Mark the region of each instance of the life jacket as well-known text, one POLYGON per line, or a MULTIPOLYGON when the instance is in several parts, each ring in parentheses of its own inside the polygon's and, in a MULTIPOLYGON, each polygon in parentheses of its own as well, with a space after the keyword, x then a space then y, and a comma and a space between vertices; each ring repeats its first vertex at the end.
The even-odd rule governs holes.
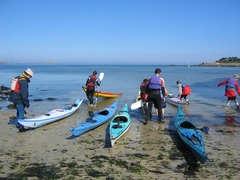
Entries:
POLYGON ((160 76, 152 76, 150 79, 149 85, 149 89, 160 90, 161 90, 162 85, 161 84, 160 80, 160 76))
POLYGON ((11 90, 11 91, 16 92, 20 92, 20 88, 19 81, 23 80, 27 79, 26 78, 22 76, 17 76, 19 77, 14 77, 12 78, 10 86, 11 90))
POLYGON ((182 95, 190 95, 191 91, 191 90, 190 86, 184 83, 182 83, 182 95))
POLYGON ((148 91, 149 79, 144 79, 140 86, 140 96, 142 100, 143 101, 147 101, 148 97, 148 91))
POLYGON ((97 77, 93 75, 91 75, 90 77, 89 75, 87 86, 89 86, 94 87, 96 84, 97 77))
POLYGON ((184 89, 184 87, 188 86, 184 83, 182 83, 182 89, 184 89))
POLYGON ((236 79, 234 78, 229 78, 226 84, 226 87, 229 87, 234 88, 235 86, 236 79))

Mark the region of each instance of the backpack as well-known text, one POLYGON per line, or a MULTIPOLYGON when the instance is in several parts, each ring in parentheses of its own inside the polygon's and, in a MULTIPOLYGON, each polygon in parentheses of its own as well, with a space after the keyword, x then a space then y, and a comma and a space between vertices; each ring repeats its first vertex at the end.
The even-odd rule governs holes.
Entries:
POLYGON ((20 87, 18 82, 21 80, 27 79, 24 77, 19 76, 17 77, 13 77, 11 81, 10 86, 11 91, 16 92, 20 92, 20 87))
POLYGON ((149 79, 144 79, 140 86, 140 96, 142 100, 142 101, 146 102, 148 99, 149 91, 148 93, 149 79))
POLYGON ((13 77, 10 84, 10 88, 12 91, 16 91, 17 90, 19 86, 18 82, 18 78, 17 77, 13 77))

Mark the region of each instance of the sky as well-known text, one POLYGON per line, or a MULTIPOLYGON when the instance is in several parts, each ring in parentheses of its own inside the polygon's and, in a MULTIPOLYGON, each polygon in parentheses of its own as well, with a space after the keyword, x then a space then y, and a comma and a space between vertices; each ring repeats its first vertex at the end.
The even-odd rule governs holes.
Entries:
POLYGON ((179 65, 188 64, 200 64, 204 62, 210 63, 225 57, 240 57, 240 0, 0 0, 0 62, 15 63, 40 63, 44 62, 63 63, 71 63, 89 65, 116 65, 120 64, 127 65, 165 65, 174 64, 179 65))

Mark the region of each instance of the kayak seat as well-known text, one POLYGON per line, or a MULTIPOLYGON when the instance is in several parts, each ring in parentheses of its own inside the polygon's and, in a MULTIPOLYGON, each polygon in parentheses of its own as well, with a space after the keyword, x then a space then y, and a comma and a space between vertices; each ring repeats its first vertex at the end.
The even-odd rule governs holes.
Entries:
POLYGON ((109 111, 108 110, 104 110, 100 112, 97 114, 104 115, 108 115, 109 113, 109 111))
POLYGON ((91 118, 89 118, 85 121, 88 123, 96 123, 97 121, 91 118))
POLYGON ((113 121, 115 123, 122 123, 127 122, 128 119, 124 116, 120 116, 116 117, 113 121))
POLYGON ((116 124, 111 127, 115 129, 121 128, 123 127, 119 124, 116 124))
POLYGON ((65 110, 69 110, 73 107, 71 105, 67 105, 61 108, 59 109, 65 110))
POLYGON ((196 127, 191 123, 186 121, 182 123, 181 122, 180 127, 190 129, 196 129, 196 127))
POLYGON ((77 104, 76 103, 71 106, 73 107, 77 107, 77 104))
POLYGON ((86 121, 88 123, 96 123, 98 121, 96 120, 91 117, 89 118, 87 118, 86 121))

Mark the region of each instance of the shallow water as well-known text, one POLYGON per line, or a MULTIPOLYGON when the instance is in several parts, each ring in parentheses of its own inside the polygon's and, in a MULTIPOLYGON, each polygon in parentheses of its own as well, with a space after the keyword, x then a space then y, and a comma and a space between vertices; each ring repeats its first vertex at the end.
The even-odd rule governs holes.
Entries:
MULTIPOLYGON (((36 173, 42 178, 45 172, 54 173, 53 169, 47 170, 45 166, 52 167, 58 167, 63 163, 64 167, 61 171, 63 179, 70 178, 69 173, 74 172, 73 176, 94 178, 87 173, 91 167, 108 175, 110 166, 114 171, 108 176, 126 179, 132 178, 153 179, 239 179, 240 166, 239 153, 239 113, 232 102, 230 109, 225 110, 226 97, 224 97, 224 87, 216 88, 217 83, 237 73, 238 68, 228 67, 198 67, 168 66, 159 66, 163 71, 162 76, 165 80, 169 93, 177 94, 176 80, 180 80, 190 85, 192 90, 189 106, 182 107, 184 111, 198 127, 209 126, 209 134, 204 136, 206 151, 210 160, 203 165, 196 164, 196 159, 181 141, 174 130, 174 123, 177 107, 168 104, 165 110, 165 124, 156 124, 156 116, 146 125, 142 125, 143 113, 140 109, 129 111, 131 119, 131 128, 118 141, 114 147, 109 148, 108 122, 101 126, 79 137, 72 136, 68 128, 77 126, 87 118, 89 111, 96 111, 109 105, 114 99, 98 99, 97 108, 91 108, 84 102, 76 113, 60 121, 35 129, 20 134, 14 125, 17 121, 8 118, 15 114, 17 110, 8 110, 6 106, 11 102, 5 101, 0 101, 0 122, 2 135, 1 148, 1 177, 37 177, 36 173), (101 160, 101 166, 94 160, 105 157, 110 161, 101 160), (122 162, 129 167, 118 166, 115 162, 122 162), (129 172, 136 165, 137 171, 129 172), (189 167, 197 167, 193 172, 189 167), (64 164, 71 164, 68 169, 64 164), (38 164, 41 168, 35 168, 38 164), (8 175, 13 172, 12 176, 8 175)), ((134 102, 138 92, 139 86, 143 79, 153 74, 155 66, 85 66, 47 65, 0 65, 1 85, 9 86, 11 77, 16 76, 29 67, 33 69, 35 73, 29 85, 31 106, 27 111, 27 117, 32 115, 36 116, 67 104, 72 104, 78 97, 85 98, 85 94, 81 87, 94 69, 105 74, 100 91, 124 92, 119 101, 117 111, 121 110, 125 102, 129 101, 129 106, 134 102), (45 100, 50 97, 56 100, 45 100), (42 99, 42 101, 33 101, 36 99, 42 99)))
MULTIPOLYGON (((105 75, 102 81, 101 85, 98 89, 102 91, 110 91, 114 93, 124 92, 119 101, 118 110, 121 109, 125 102, 129 102, 129 106, 134 103, 142 80, 154 74, 155 68, 159 67, 162 71, 161 75, 165 80, 166 85, 168 92, 176 95, 178 91, 175 82, 179 80, 191 86, 191 94, 189 97, 190 105, 183 108, 184 112, 196 123, 200 126, 207 124, 212 125, 237 126, 240 122, 239 117, 239 113, 236 109, 234 102, 231 102, 231 108, 227 110, 224 108, 227 99, 224 95, 224 85, 216 89, 216 85, 221 81, 238 73, 239 67, 207 67, 193 66, 189 67, 185 66, 115 66, 93 66, 71 65, 0 65, 1 70, 0 73, 1 77, 0 85, 9 86, 12 77, 16 76, 22 73, 25 69, 30 68, 34 71, 34 75, 29 86, 31 108, 27 109, 30 114, 38 115, 67 104, 73 104, 78 97, 85 98, 85 94, 82 89, 88 76, 95 70, 99 73, 103 71, 105 75), (57 99, 52 101, 46 99, 51 97, 57 99), (42 101, 34 101, 34 99, 42 99, 42 101), (231 118, 231 123, 228 122, 231 118)), ((165 115, 171 119, 175 118, 177 108, 169 104, 165 110, 165 115)), ((138 110, 130 111, 131 118, 135 118, 141 121, 142 113, 138 110)), ((103 99, 98 99, 98 108, 103 108, 109 102, 103 99)), ((9 110, 5 107, 11 102, 5 101, 1 101, 1 107, 4 112, 9 110)))

